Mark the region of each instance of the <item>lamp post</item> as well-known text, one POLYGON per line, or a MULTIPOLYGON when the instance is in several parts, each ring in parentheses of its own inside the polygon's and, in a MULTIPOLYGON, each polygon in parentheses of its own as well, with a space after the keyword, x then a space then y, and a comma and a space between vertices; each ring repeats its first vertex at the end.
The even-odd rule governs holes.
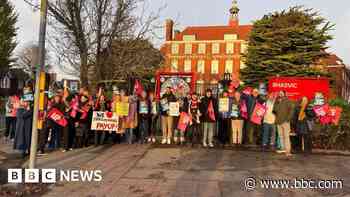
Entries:
POLYGON ((39 45, 39 64, 36 69, 35 77, 36 79, 35 88, 34 101, 33 118, 32 131, 31 144, 30 151, 29 164, 29 168, 32 169, 35 167, 37 149, 38 139, 38 123, 39 119, 38 118, 39 114, 40 92, 40 85, 42 82, 42 73, 44 69, 45 61, 45 43, 46 31, 47 9, 47 0, 41 0, 40 15, 40 23, 39 42, 38 47, 39 45))

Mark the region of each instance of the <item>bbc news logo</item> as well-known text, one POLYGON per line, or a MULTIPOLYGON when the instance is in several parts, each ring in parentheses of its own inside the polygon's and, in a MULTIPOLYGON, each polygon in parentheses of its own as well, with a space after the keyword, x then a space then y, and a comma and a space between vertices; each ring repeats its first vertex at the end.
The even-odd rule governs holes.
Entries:
POLYGON ((8 169, 8 183, 45 183, 68 182, 98 182, 102 181, 102 170, 67 170, 45 169, 8 169))

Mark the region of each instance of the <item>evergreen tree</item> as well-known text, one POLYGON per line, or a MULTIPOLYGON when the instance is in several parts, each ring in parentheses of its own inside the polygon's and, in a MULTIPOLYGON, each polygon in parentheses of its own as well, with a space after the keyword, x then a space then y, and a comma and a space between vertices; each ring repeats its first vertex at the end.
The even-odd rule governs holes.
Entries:
POLYGON ((1 0, 0 3, 0 72, 8 70, 13 59, 12 58, 11 59, 12 53, 17 45, 17 43, 15 40, 17 28, 15 27, 18 17, 14 9, 14 6, 10 4, 11 3, 7 0, 1 0))
POLYGON ((267 82, 269 77, 274 76, 315 76, 319 75, 323 76, 328 75, 309 66, 328 54, 324 51, 327 49, 326 43, 333 38, 328 32, 334 27, 318 14, 311 9, 306 9, 299 6, 290 8, 281 12, 277 12, 266 15, 261 19, 255 22, 250 36, 248 49, 244 56, 246 67, 241 72, 242 78, 246 84, 255 86, 261 82, 267 82))

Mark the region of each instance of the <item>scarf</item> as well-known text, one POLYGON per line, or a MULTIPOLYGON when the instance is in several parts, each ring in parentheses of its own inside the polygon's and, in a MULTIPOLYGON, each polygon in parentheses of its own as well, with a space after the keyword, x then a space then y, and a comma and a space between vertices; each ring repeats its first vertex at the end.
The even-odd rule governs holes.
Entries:
POLYGON ((307 100, 302 100, 301 104, 301 108, 298 116, 298 120, 300 121, 304 120, 306 115, 305 116, 305 112, 307 105, 307 100))

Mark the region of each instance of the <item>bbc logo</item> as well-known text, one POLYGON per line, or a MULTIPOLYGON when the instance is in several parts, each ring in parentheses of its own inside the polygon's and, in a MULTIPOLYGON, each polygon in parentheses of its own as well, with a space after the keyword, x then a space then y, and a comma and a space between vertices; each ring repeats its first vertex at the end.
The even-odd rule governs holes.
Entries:
POLYGON ((40 178, 40 174, 39 169, 8 169, 8 183, 24 183, 22 182, 29 183, 40 183, 38 182, 45 183, 56 183, 56 169, 41 169, 41 181, 40 178), (24 172, 24 182, 23 179, 23 170, 24 172))

